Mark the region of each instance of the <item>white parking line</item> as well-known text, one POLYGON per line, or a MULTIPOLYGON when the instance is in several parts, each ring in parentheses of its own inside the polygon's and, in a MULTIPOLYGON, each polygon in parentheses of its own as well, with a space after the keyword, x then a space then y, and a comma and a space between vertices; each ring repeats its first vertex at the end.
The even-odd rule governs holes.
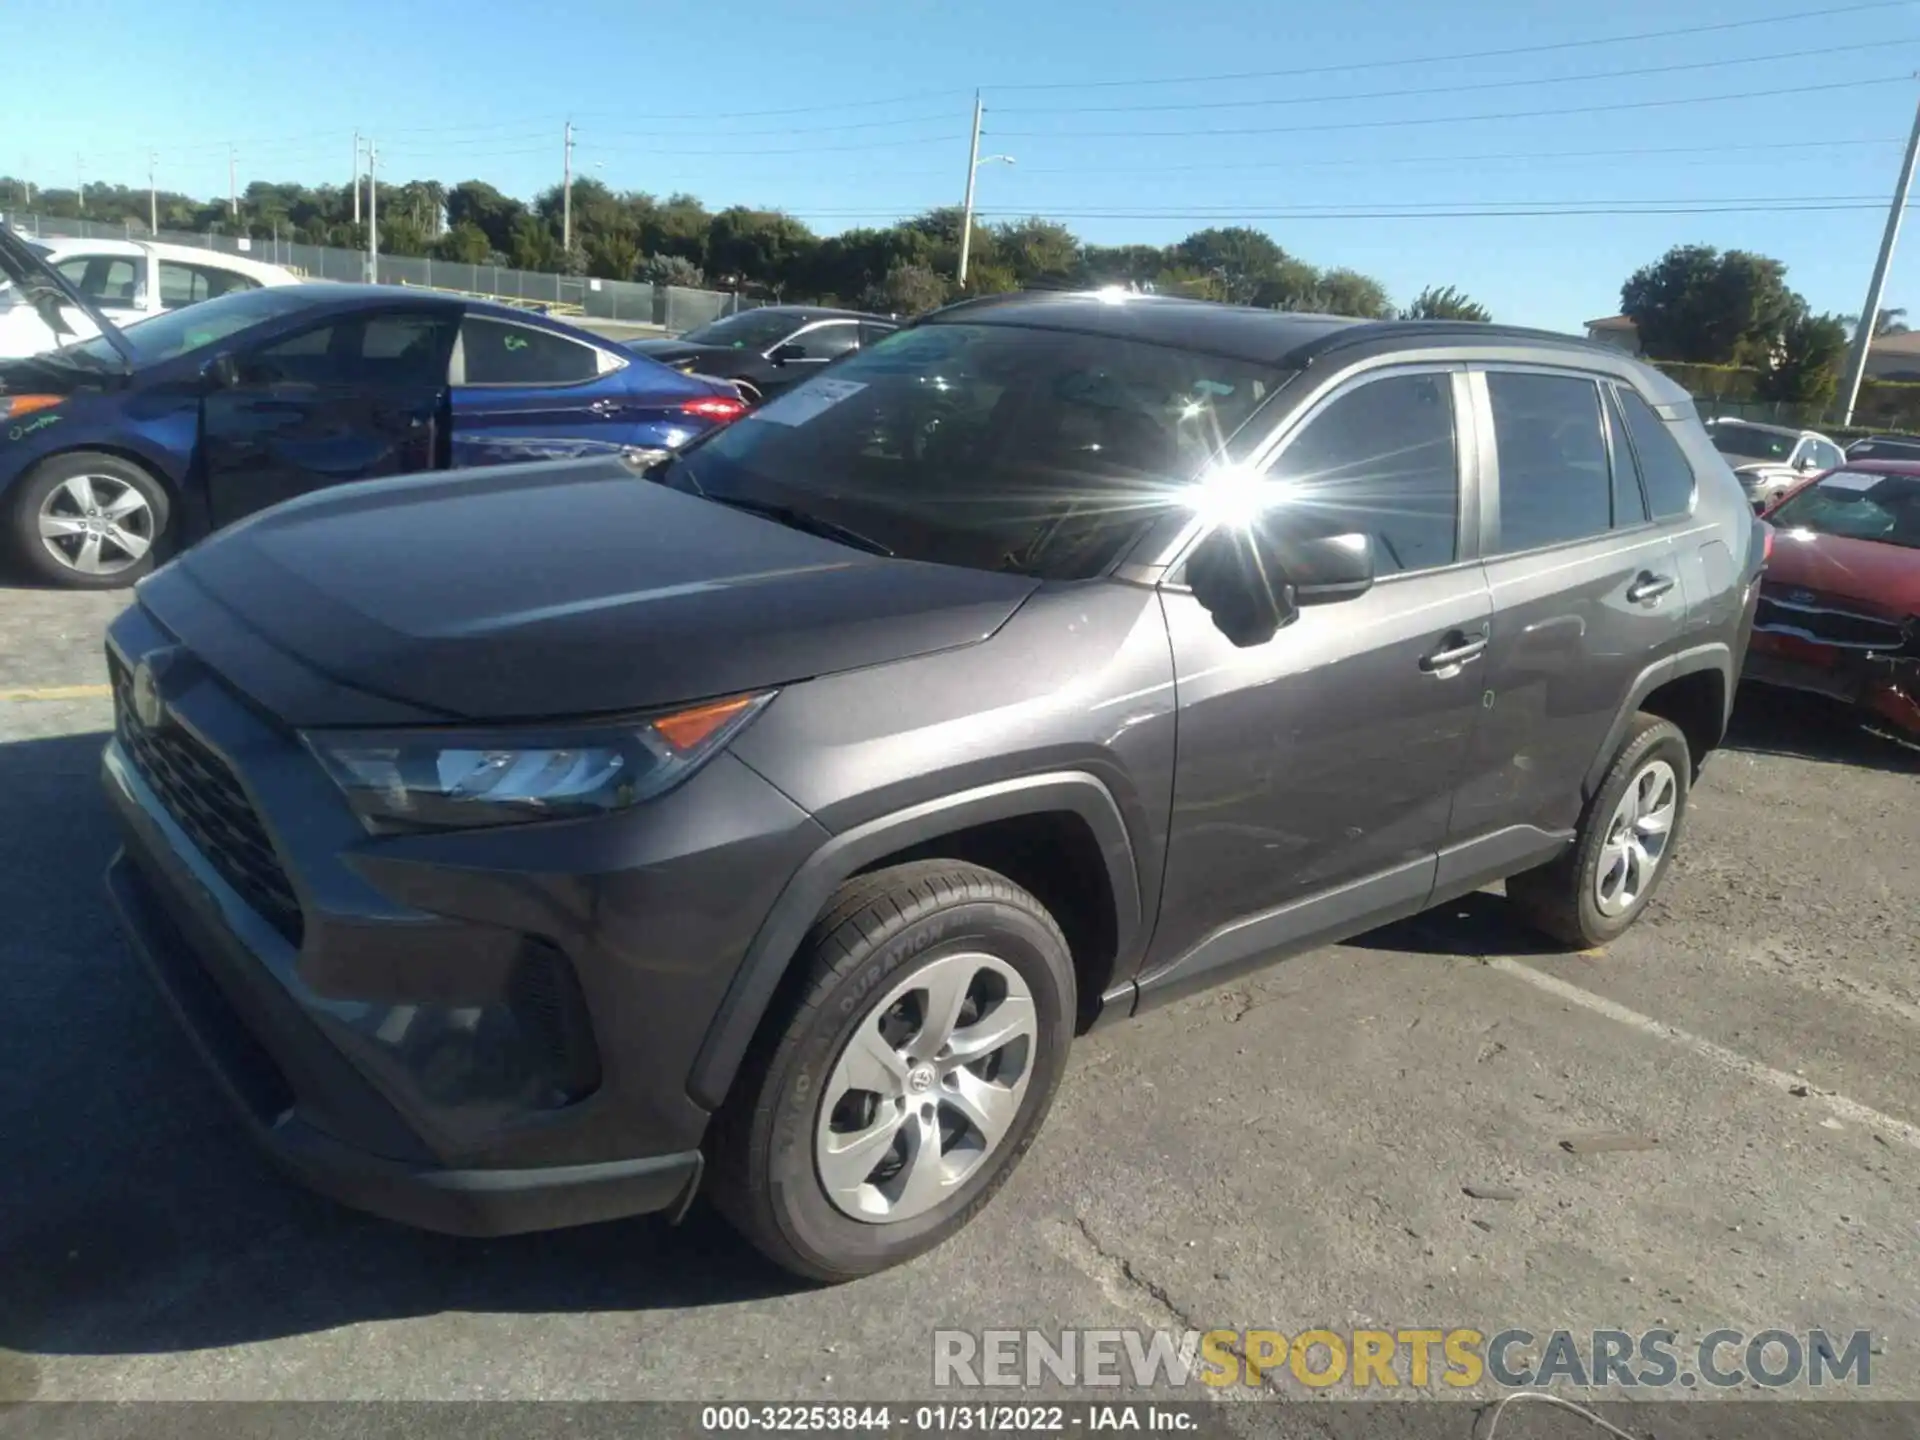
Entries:
POLYGON ((1807 1100, 1821 1104, 1836 1117, 1870 1128, 1920 1151, 1920 1126, 1892 1117, 1842 1095, 1814 1088, 1805 1078, 1778 1070, 1688 1031, 1653 1018, 1508 957, 1488 957, 1487 965, 1555 996, 1641 1032, 1674 1043, 1762 1085, 1787 1093, 1804 1089, 1807 1100))

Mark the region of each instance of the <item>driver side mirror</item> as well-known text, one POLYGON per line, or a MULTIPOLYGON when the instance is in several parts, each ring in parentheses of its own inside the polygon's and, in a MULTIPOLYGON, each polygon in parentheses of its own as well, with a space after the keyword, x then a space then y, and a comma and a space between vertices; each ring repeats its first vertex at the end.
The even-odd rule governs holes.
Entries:
POLYGON ((202 369, 202 375, 213 387, 223 389, 236 387, 240 382, 241 377, 238 363, 232 353, 222 352, 208 360, 202 369))
POLYGON ((770 353, 768 358, 776 365, 783 365, 791 361, 804 360, 807 356, 805 346, 797 342, 789 341, 776 346, 770 353))
POLYGON ((1371 589, 1375 576, 1370 536, 1354 532, 1329 535, 1289 534, 1286 526, 1270 516, 1248 525, 1220 524, 1190 555, 1185 567, 1187 585, 1224 635, 1239 649, 1262 644, 1297 617, 1300 608, 1356 598, 1371 589))

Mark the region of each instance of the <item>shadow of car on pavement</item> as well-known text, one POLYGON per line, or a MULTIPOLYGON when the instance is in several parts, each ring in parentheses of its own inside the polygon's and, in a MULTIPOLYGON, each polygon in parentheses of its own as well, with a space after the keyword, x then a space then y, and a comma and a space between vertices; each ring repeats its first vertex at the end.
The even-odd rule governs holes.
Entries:
POLYGON ((0 834, 0 1044, 8 1075, 0 1090, 0 1141, 7 1155, 0 1206, 0 1350, 44 1355, 178 1352, 323 1330, 358 1321, 451 1311, 506 1312, 630 1311, 711 1305, 784 1294, 797 1288, 700 1204, 678 1229, 653 1216, 531 1236, 476 1241, 428 1234, 360 1215, 298 1188, 254 1149, 118 935, 100 880, 116 842, 96 777, 102 732, 0 744, 0 782, 9 821, 0 834))

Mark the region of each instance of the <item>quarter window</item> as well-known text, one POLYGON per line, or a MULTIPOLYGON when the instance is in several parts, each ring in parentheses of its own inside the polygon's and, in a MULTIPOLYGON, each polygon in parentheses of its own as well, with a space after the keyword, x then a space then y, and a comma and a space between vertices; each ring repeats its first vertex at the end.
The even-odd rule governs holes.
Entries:
POLYGON ((1459 490, 1451 375, 1425 373, 1386 377, 1366 383, 1333 399, 1292 439, 1270 469, 1270 477, 1291 486, 1288 507, 1298 507, 1325 533, 1364 533, 1372 537, 1376 569, 1381 575, 1453 564, 1457 556, 1459 490))
POLYGON ((1644 399, 1630 389, 1620 388, 1616 393, 1638 462, 1653 516, 1658 520, 1687 515, 1692 508, 1695 483, 1693 468, 1668 428, 1644 399))
POLYGON ((1499 468, 1499 533, 1493 553, 1512 553, 1605 534, 1612 526, 1613 483, 1603 436, 1598 387, 1591 379, 1497 371, 1487 374, 1499 468))
POLYGON ((1837 468, 1844 464, 1845 457, 1838 447, 1822 440, 1815 439, 1808 442, 1812 469, 1825 470, 1837 468))
POLYGON ((534 327, 469 315, 461 324, 466 385, 567 385, 593 380, 600 372, 600 353, 592 347, 534 327))

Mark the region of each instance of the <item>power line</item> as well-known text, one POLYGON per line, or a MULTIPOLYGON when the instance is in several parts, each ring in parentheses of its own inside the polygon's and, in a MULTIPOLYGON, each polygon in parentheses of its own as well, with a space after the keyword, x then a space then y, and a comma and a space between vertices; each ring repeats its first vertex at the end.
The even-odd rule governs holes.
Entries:
MULTIPOLYGON (((1782 151, 1905 145, 1901 137, 1878 139, 1843 139, 1777 143, 1751 143, 1704 147, 1646 147, 1561 151, 1514 151, 1476 154, 1402 155, 1192 163, 1155 164, 1150 167, 1153 174, 1224 170, 1233 171, 1373 167, 1391 165, 1425 165, 1439 167, 1514 161, 1529 162, 1626 157, 1685 156, 1722 156, 1758 152, 1770 156, 1782 151)), ((1118 167, 1021 167, 1022 175, 1138 175, 1144 172, 1140 165, 1118 167)))
POLYGON ((1730 32, 1735 30, 1874 11, 1907 8, 1908 0, 1866 0, 1860 3, 1655 31, 1494 49, 1290 69, 1193 76, 1071 82, 1039 82, 986 86, 990 91, 1023 91, 1130 88, 1152 85, 1206 84, 1240 80, 1298 78, 1310 76, 1560 52, 1597 46, 1730 32))
MULTIPOLYGON (((1655 208, 1616 208, 1612 207, 1427 210, 1340 210, 1321 213, 1244 210, 1211 214, 1189 210, 1154 212, 1137 211, 1049 210, 1044 218, 1063 221, 1096 219, 1210 221, 1233 220, 1332 220, 1341 221, 1398 219, 1608 217, 1740 214, 1804 214, 1878 211, 1886 208, 1883 198, 1853 203, 1807 204, 1774 201, 1748 205, 1680 205, 1655 208)), ((1027 218, 1029 211, 1012 209, 976 212, 985 218, 1027 218)))
MULTIPOLYGON (((1744 100, 1765 100, 1778 106, 1781 97, 1745 90, 1733 93, 1517 111, 1440 116, 1405 117, 1377 120, 1347 120, 1300 126, 1159 130, 992 130, 994 137, 1052 139, 1213 137, 1291 134, 1542 118, 1666 108, 1744 100)), ((1841 90, 1853 91, 1868 86, 1912 82, 1911 72, 1896 75, 1864 78, 1795 87, 1794 96, 1841 90)))
POLYGON ((997 115, 1128 113, 1237 109, 1441 95, 1619 79, 1815 58, 1920 43, 1920 38, 1897 41, 1876 40, 1814 49, 1803 48, 1755 56, 1687 62, 1578 74, 1344 93, 1337 95, 1282 96, 1252 100, 1193 102, 1135 105, 1048 107, 994 107, 997 115))

